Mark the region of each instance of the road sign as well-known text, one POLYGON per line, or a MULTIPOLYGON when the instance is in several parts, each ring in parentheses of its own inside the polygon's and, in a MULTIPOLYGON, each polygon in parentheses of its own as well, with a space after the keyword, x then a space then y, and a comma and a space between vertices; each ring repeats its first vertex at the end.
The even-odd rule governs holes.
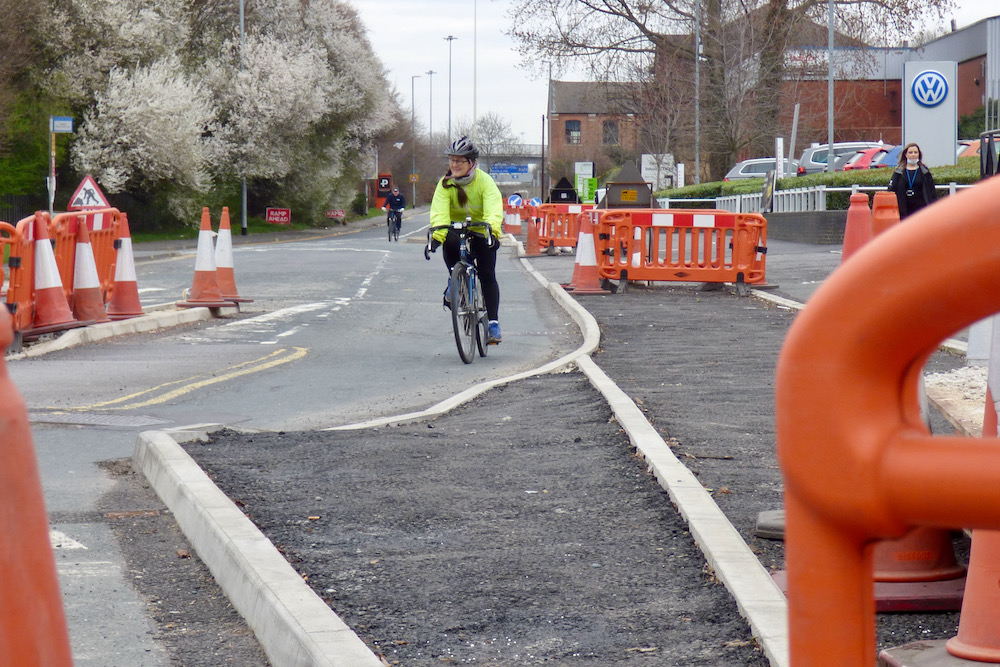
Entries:
POLYGON ((50 131, 53 133, 73 133, 73 117, 64 117, 50 116, 50 131))
POLYGON ((341 219, 346 217, 344 209, 332 209, 326 211, 326 217, 335 219, 339 218, 341 219))
POLYGON ((508 174, 529 173, 529 169, 528 165, 522 165, 506 163, 495 163, 491 165, 489 170, 491 174, 495 173, 499 174, 504 173, 508 174))
POLYGON ((522 197, 518 194, 512 194, 508 199, 508 205, 512 207, 520 206, 522 202, 522 197))
POLYGON ((290 209, 284 208, 272 208, 268 207, 266 210, 266 222, 274 224, 282 224, 289 225, 291 224, 290 217, 290 209))
POLYGON ((542 200, 538 197, 532 197, 530 201, 530 205, 533 206, 538 206, 542 205, 542 200))
POLYGON ((411 183, 415 183, 419 182, 419 174, 410 174, 409 177, 409 182, 411 183))
POLYGON ((100 189, 92 176, 87 174, 71 198, 66 210, 73 211, 92 209, 110 208, 111 206, 104 194, 100 189))

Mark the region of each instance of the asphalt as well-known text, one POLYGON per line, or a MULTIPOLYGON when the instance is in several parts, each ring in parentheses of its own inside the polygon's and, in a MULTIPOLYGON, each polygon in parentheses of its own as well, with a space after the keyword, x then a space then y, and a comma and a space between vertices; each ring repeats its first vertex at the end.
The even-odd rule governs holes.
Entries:
MULTIPOLYGON (((180 444, 195 439, 206 439, 211 426, 141 433, 135 447, 133 466, 144 473, 233 604, 253 630, 274 665, 339 665, 357 667, 384 664, 312 590, 238 507, 215 486, 180 444)), ((576 350, 534 371, 473 387, 425 411, 343 427, 347 429, 416 422, 443 414, 493 387, 534 374, 551 373, 571 366, 579 369, 602 394, 620 424, 672 500, 715 574, 727 586, 768 660, 776 667, 788 665, 787 608, 779 588, 698 478, 674 454, 640 408, 591 358, 599 346, 601 333, 594 317, 558 284, 574 266, 572 254, 554 258, 521 259, 529 275, 547 288, 554 302, 567 311, 580 327, 584 343, 576 350)), ((839 247, 772 243, 769 249, 774 256, 778 247, 789 259, 767 276, 775 288, 756 290, 752 294, 781 308, 798 309, 839 262, 839 247)), ((111 336, 147 331, 212 316, 206 309, 175 310, 165 306, 139 318, 73 330, 60 338, 28 347, 20 356, 33 356, 111 336)), ((196 245, 193 240, 136 245, 134 252, 137 262, 188 251, 196 245)), ((356 225, 313 232, 283 232, 270 239, 233 235, 234 244, 300 240, 357 230, 356 225)), ((950 341, 955 352, 964 353, 963 341, 950 341)))

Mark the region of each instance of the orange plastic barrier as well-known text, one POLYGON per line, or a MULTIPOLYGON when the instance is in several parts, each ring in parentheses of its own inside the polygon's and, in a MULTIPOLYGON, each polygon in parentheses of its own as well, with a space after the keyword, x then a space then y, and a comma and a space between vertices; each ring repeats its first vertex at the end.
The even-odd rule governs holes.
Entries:
POLYGON ((523 232, 521 223, 522 217, 520 211, 521 206, 511 206, 504 203, 504 228, 507 233, 519 235, 523 232))
POLYGON ((795 666, 868 667, 875 657, 875 611, 871 544, 878 539, 899 538, 915 526, 1000 528, 1000 443, 996 439, 930 435, 921 414, 919 383, 925 361, 945 338, 1000 309, 1000 268, 1000 180, 990 180, 926 208, 873 239, 838 268, 816 292, 792 325, 779 359, 776 376, 777 449, 785 480, 786 544, 791 664, 795 666))
POLYGON ((58 214, 49 221, 49 235, 55 242, 54 250, 61 280, 68 299, 71 299, 75 261, 76 241, 78 225, 83 221, 88 225, 90 243, 94 257, 103 296, 107 301, 113 288, 120 212, 116 209, 110 208, 82 213, 71 212, 58 214), (95 229, 95 220, 102 223, 95 229))
POLYGON ((583 212, 593 208, 593 204, 542 204, 536 208, 536 218, 540 219, 539 236, 540 248, 551 253, 558 247, 576 248, 579 231, 579 215, 583 212))
MULTIPOLYGON (((0 440, 4 445, 4 462, 0 469, 1 502, 0 529, 4 539, 0 543, 0 663, 12 665, 72 665, 72 656, 54 559, 48 533, 48 523, 26 407, 22 398, 8 375, 6 364, 0 357, 0 440)), ((12 321, 5 309, 0 308, 0 353, 13 341, 12 321)))
POLYGON ((766 282, 766 220, 758 214, 736 214, 718 210, 648 209, 595 209, 589 212, 594 222, 599 271, 603 278, 615 280, 678 281, 749 284, 762 284, 766 282))

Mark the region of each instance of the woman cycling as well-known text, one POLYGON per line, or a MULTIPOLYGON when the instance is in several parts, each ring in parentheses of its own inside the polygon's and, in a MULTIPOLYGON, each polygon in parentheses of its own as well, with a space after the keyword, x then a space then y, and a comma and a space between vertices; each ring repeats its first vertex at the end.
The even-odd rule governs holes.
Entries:
MULTIPOLYGON (((464 221, 468 215, 474 223, 483 223, 483 231, 490 235, 490 240, 474 234, 470 239, 470 248, 473 254, 489 319, 487 344, 499 344, 502 339, 498 318, 500 294, 495 272, 496 259, 502 230, 503 208, 501 193, 491 177, 477 167, 479 151, 472 141, 464 136, 452 143, 447 152, 449 159, 449 169, 436 186, 430 209, 430 227, 443 227, 433 231, 433 240, 442 245, 444 261, 449 270, 460 260, 459 239, 456 231, 446 227, 453 221, 464 221)), ((445 305, 449 305, 448 300, 449 290, 445 289, 445 305)))

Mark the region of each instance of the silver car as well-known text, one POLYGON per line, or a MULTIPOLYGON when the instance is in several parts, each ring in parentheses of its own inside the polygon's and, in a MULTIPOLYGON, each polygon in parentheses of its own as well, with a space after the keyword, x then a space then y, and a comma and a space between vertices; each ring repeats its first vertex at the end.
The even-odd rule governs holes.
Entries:
MULTIPOLYGON (((775 170, 777 161, 773 156, 769 158, 758 158, 745 160, 736 164, 726 175, 723 180, 727 181, 739 179, 758 178, 764 178, 768 172, 775 170)), ((796 172, 796 164, 794 160, 784 160, 784 177, 793 176, 796 172)))
MULTIPOLYGON (((826 171, 829 151, 829 144, 818 144, 805 149, 798 161, 797 175, 801 176, 826 171)), ((882 142, 844 142, 833 144, 833 151, 835 159, 847 154, 852 154, 860 150, 882 146, 882 142)))

